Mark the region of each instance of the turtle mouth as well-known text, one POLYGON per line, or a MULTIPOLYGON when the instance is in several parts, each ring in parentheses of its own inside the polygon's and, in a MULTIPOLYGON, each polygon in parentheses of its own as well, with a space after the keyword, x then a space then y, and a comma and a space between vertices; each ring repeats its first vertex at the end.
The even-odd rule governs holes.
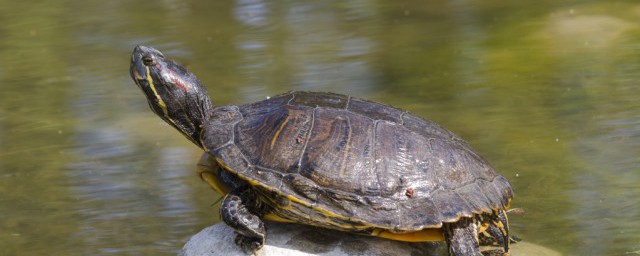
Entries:
POLYGON ((145 64, 143 59, 151 57, 150 54, 149 47, 141 46, 140 45, 135 47, 131 57, 130 72, 131 77, 132 77, 138 86, 141 86, 139 82, 147 80, 147 66, 145 64))
POLYGON ((138 87, 142 88, 140 84, 142 81, 146 81, 147 80, 146 75, 146 69, 142 68, 142 69, 137 66, 133 63, 132 62, 130 69, 130 74, 132 78, 138 87))

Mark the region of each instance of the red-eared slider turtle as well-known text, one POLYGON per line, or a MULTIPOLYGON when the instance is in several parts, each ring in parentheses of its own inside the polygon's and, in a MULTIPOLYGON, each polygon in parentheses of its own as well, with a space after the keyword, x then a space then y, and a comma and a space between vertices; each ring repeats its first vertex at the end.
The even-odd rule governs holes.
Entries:
POLYGON ((164 120, 205 151, 198 165, 199 175, 224 196, 220 211, 222 220, 237 232, 236 243, 246 251, 253 252, 263 245, 266 234, 263 219, 298 223, 403 241, 447 241, 451 255, 480 255, 478 234, 497 233, 507 253, 509 245, 506 210, 513 195, 511 185, 464 141, 439 125, 402 110, 385 105, 339 94, 311 92, 290 92, 255 103, 239 106, 213 106, 205 88, 195 76, 179 64, 166 58, 157 49, 138 45, 133 52, 130 69, 131 77, 144 93, 152 110, 164 120))

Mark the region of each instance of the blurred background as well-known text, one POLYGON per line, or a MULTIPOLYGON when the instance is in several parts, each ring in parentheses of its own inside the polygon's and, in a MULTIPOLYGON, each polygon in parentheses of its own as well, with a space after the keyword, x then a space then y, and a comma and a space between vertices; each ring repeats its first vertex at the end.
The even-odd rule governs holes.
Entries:
POLYGON ((191 235, 219 220, 217 195, 195 176, 194 167, 201 151, 149 111, 145 98, 129 77, 130 52, 137 43, 153 46, 190 68, 205 83, 216 105, 249 103, 290 90, 332 91, 394 105, 440 123, 464 138, 510 180, 517 194, 511 206, 524 208, 525 214, 511 216, 512 232, 526 241, 549 247, 568 255, 640 255, 640 40, 640 3, 635 0, 407 1, 344 0, 336 1, 177 1, 78 1, 4 1, 0 1, 0 255, 174 255, 191 235))

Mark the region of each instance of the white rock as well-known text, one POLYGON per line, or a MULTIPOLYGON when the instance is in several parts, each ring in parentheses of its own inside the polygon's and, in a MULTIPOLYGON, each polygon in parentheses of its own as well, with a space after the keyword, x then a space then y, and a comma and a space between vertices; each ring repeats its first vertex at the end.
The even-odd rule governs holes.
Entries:
MULTIPOLYGON (((342 232, 294 224, 267 222, 268 236, 264 247, 254 255, 261 256, 277 255, 282 256, 303 256, 312 255, 335 256, 362 255, 413 255, 422 255, 424 250, 429 250, 434 253, 439 251, 443 253, 447 251, 443 243, 405 243, 372 237, 355 235, 342 232)), ((179 255, 184 256, 246 256, 234 243, 235 232, 223 223, 218 223, 201 231, 190 239, 185 245, 179 255)))
MULTIPOLYGON (((373 237, 355 235, 343 232, 317 228, 304 225, 271 222, 267 222, 267 240, 265 246, 254 255, 259 256, 305 256, 312 255, 335 256, 362 255, 447 255, 446 244, 442 242, 426 243, 411 243, 395 241, 373 237)), ((223 223, 219 223, 202 230, 188 241, 180 252, 179 256, 243 256, 247 255, 234 244, 235 232, 223 223)), ((512 245, 511 255, 557 256, 561 254, 541 246, 525 242, 521 242, 512 245)))

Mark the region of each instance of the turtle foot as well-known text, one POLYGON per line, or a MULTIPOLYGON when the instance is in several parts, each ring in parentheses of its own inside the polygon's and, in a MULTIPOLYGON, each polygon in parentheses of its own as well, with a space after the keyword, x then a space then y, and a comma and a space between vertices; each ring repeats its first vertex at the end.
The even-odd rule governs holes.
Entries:
POLYGON ((247 237, 242 235, 238 234, 235 239, 235 244, 239 246, 243 251, 249 253, 253 253, 263 247, 263 243, 262 239, 258 238, 247 237))

